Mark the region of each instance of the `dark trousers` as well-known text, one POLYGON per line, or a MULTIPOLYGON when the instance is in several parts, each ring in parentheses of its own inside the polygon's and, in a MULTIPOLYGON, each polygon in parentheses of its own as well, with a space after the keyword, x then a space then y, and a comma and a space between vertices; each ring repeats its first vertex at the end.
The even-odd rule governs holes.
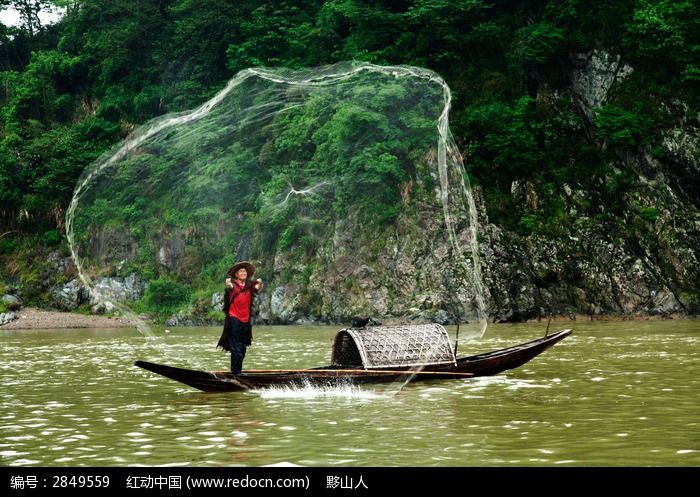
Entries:
POLYGON ((248 347, 251 343, 252 335, 252 331, 251 322, 243 323, 235 317, 227 317, 228 322, 227 325, 230 326, 230 333, 228 336, 228 343, 231 356, 231 372, 238 375, 242 369, 242 364, 248 347))

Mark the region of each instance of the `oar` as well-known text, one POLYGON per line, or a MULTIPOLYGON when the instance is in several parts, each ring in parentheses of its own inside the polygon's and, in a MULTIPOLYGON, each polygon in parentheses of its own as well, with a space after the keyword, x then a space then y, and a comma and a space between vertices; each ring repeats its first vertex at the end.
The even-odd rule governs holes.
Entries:
POLYGON ((544 335, 545 339, 548 335, 550 325, 552 318, 552 314, 550 311, 550 313, 547 324, 546 330, 544 335))
POLYGON ((459 335, 460 321, 460 319, 458 318, 456 334, 456 337, 454 349, 454 356, 457 357, 457 352, 459 335))

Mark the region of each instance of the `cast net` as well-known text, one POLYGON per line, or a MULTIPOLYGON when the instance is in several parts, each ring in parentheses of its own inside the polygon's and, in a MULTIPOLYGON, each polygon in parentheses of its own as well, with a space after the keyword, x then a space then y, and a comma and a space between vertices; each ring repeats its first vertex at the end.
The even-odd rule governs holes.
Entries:
POLYGON ((256 260, 267 286, 260 313, 271 321, 309 318, 329 322, 340 322, 355 314, 431 321, 432 316, 474 325, 462 329, 478 336, 486 330, 486 316, 478 255, 476 210, 461 156, 449 130, 450 89, 435 72, 415 67, 347 63, 313 69, 248 69, 237 74, 216 96, 192 111, 162 116, 144 124, 85 171, 78 183, 67 216, 67 231, 72 253, 82 279, 96 298, 103 298, 95 282, 108 276, 126 278, 135 274, 149 283, 139 303, 114 303, 129 316, 131 309, 218 315, 210 296, 221 289, 227 269, 240 259, 256 260))

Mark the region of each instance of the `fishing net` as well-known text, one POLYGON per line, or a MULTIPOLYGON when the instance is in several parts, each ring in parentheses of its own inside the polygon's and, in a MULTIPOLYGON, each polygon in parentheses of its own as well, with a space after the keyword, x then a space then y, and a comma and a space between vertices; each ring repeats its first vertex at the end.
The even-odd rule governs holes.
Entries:
POLYGON ((180 309, 189 302, 188 313, 206 312, 212 293, 221 290, 227 269, 240 259, 256 260, 268 292, 261 297, 261 312, 311 316, 324 321, 337 321, 354 314, 407 316, 410 312, 444 310, 451 320, 471 321, 480 335, 486 324, 476 236, 476 212, 461 157, 449 131, 450 90, 436 73, 415 67, 347 63, 313 69, 248 69, 237 74, 218 94, 195 110, 162 116, 143 125, 86 170, 78 182, 67 216, 68 239, 83 282, 99 297, 94 281, 107 276, 122 277, 137 274, 150 284, 138 309, 180 309))

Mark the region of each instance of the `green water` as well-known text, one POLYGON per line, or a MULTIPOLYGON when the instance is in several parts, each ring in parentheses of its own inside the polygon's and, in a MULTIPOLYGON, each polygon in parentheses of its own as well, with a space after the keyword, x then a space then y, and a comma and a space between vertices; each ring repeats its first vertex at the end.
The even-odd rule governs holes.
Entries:
MULTIPOLYGON (((131 366, 137 359, 195 368, 226 369, 229 355, 213 350, 220 329, 198 328, 157 331, 158 339, 144 339, 134 330, 90 330, 0 331, 1 351, 0 464, 5 466, 252 465, 283 463, 317 466, 617 466, 700 466, 700 324, 697 320, 599 323, 561 322, 551 328, 573 327, 575 334, 521 368, 493 377, 359 388, 282 390, 219 394, 203 393, 131 366)), ((258 327, 245 364, 249 368, 294 368, 328 364, 335 327, 258 327)), ((460 346, 460 353, 497 349, 536 338, 544 332, 541 324, 491 326, 481 342, 460 346)))

